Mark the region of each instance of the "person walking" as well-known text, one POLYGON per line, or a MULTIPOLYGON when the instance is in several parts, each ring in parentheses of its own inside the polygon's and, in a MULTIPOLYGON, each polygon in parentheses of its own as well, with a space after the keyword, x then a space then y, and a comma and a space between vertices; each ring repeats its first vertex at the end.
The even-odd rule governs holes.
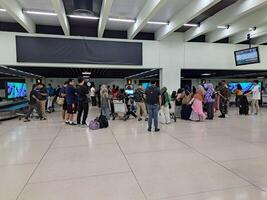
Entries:
POLYGON ((66 96, 67 108, 67 112, 65 120, 65 123, 71 125, 78 125, 73 122, 74 113, 75 115, 76 111, 76 91, 75 86, 74 88, 75 83, 74 79, 69 79, 68 84, 68 86, 66 88, 66 96))
POLYGON ((34 110, 34 108, 37 112, 40 119, 41 121, 42 119, 42 115, 39 104, 39 99, 37 98, 38 94, 38 92, 36 90, 37 86, 34 84, 30 93, 29 108, 27 114, 26 114, 24 122, 28 122, 30 121, 29 118, 33 112, 34 110))
POLYGON ((204 86, 206 91, 204 99, 204 103, 206 107, 207 115, 207 119, 209 120, 213 120, 214 116, 214 110, 215 96, 215 92, 214 87, 212 83, 206 83, 204 86))
POLYGON ((89 92, 89 91, 86 85, 85 87, 85 82, 83 78, 78 78, 78 85, 76 90, 77 90, 78 108, 77 120, 77 124, 79 125, 81 124, 83 126, 87 125, 86 122, 88 114, 89 106, 88 98, 87 95, 89 92), (83 114, 82 123, 81 122, 81 118, 83 114))
POLYGON ((252 106, 251 110, 251 114, 253 114, 257 115, 259 112, 259 102, 261 98, 261 89, 260 89, 258 80, 254 80, 253 83, 254 86, 251 92, 247 93, 250 94, 252 94, 252 101, 251 106, 252 104, 251 108, 252 106), (253 112, 256 111, 255 113, 253 112))
POLYGON ((168 124, 172 123, 171 122, 170 115, 170 106, 171 108, 170 100, 170 96, 167 91, 167 88, 165 87, 164 86, 161 90, 161 100, 162 98, 161 108, 162 112, 161 112, 163 116, 162 115, 163 123, 168 124))
POLYGON ((142 121, 142 116, 144 117, 147 122, 147 111, 145 103, 145 92, 141 84, 140 84, 136 90, 135 91, 134 95, 134 99, 136 103, 137 109, 137 113, 138 121, 142 121))
POLYGON ((47 89, 47 106, 46 111, 50 113, 52 110, 53 101, 54 97, 54 90, 51 84, 52 83, 49 83, 47 89))
POLYGON ((156 81, 152 80, 151 82, 151 86, 145 91, 145 97, 148 109, 149 114, 148 125, 148 131, 151 132, 152 126, 152 121, 154 121, 155 132, 159 132, 160 130, 158 126, 158 115, 159 109, 161 106, 161 96, 160 91, 157 87, 156 85, 156 81))

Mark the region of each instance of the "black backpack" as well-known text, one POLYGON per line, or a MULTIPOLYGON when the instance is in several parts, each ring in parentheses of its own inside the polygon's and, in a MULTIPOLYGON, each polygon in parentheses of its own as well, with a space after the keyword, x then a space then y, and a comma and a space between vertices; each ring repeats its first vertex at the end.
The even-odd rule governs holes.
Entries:
POLYGON ((101 115, 100 115, 99 119, 98 119, 100 124, 100 128, 107 128, 109 125, 109 123, 106 117, 107 116, 101 115))

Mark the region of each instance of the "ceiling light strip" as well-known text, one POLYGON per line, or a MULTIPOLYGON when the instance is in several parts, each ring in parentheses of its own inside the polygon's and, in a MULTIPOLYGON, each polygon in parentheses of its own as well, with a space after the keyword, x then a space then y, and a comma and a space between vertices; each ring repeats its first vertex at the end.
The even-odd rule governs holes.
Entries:
POLYGON ((53 16, 57 16, 57 14, 53 12, 38 11, 28 10, 24 10, 24 13, 35 15, 40 15, 53 16))
POLYGON ((108 18, 109 21, 124 22, 131 23, 135 23, 135 20, 131 19, 127 19, 115 18, 108 18))
POLYGON ((6 12, 6 9, 0 8, 0 12, 6 12))
POLYGON ((201 25, 197 24, 186 23, 185 25, 184 23, 184 26, 189 27, 199 27, 201 25))
POLYGON ((96 20, 100 19, 98 18, 100 17, 90 16, 76 15, 68 15, 68 17, 72 18, 83 19, 96 20))

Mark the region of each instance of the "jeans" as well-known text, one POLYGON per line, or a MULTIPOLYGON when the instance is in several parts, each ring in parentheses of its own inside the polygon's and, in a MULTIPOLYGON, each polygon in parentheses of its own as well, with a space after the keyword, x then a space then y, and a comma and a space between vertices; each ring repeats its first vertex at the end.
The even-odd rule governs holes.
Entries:
POLYGON ((103 115, 108 119, 106 120, 110 120, 110 111, 109 107, 102 107, 101 110, 101 115, 103 115))
POLYGON ((147 105, 149 114, 148 125, 148 126, 151 130, 152 126, 152 120, 154 120, 154 125, 155 129, 158 129, 158 119, 159 105, 147 105))
POLYGON ((211 119, 210 120, 214 118, 214 102, 208 102, 207 104, 206 102, 207 115, 207 119, 211 119))
POLYGON ((79 125, 81 121, 81 117, 83 113, 83 115, 82 124, 86 124, 86 121, 88 114, 89 107, 88 102, 79 102, 78 105, 78 111, 77 118, 77 122, 79 125))
POLYGON ((26 115, 25 119, 28 119, 31 115, 33 113, 34 109, 36 110, 40 118, 41 116, 42 118, 42 114, 38 103, 37 103, 33 105, 29 105, 29 109, 26 115))
POLYGON ((47 109, 45 110, 48 110, 52 108, 53 102, 54 97, 50 96, 48 96, 47 101, 47 109))

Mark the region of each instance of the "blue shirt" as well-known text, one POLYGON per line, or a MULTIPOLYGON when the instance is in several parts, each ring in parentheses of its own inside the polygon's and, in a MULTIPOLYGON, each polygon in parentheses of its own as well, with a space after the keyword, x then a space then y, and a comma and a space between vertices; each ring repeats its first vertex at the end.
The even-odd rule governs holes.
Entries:
POLYGON ((76 89, 71 85, 69 85, 67 86, 65 92, 66 90, 66 100, 67 104, 72 104, 76 103, 76 89))

